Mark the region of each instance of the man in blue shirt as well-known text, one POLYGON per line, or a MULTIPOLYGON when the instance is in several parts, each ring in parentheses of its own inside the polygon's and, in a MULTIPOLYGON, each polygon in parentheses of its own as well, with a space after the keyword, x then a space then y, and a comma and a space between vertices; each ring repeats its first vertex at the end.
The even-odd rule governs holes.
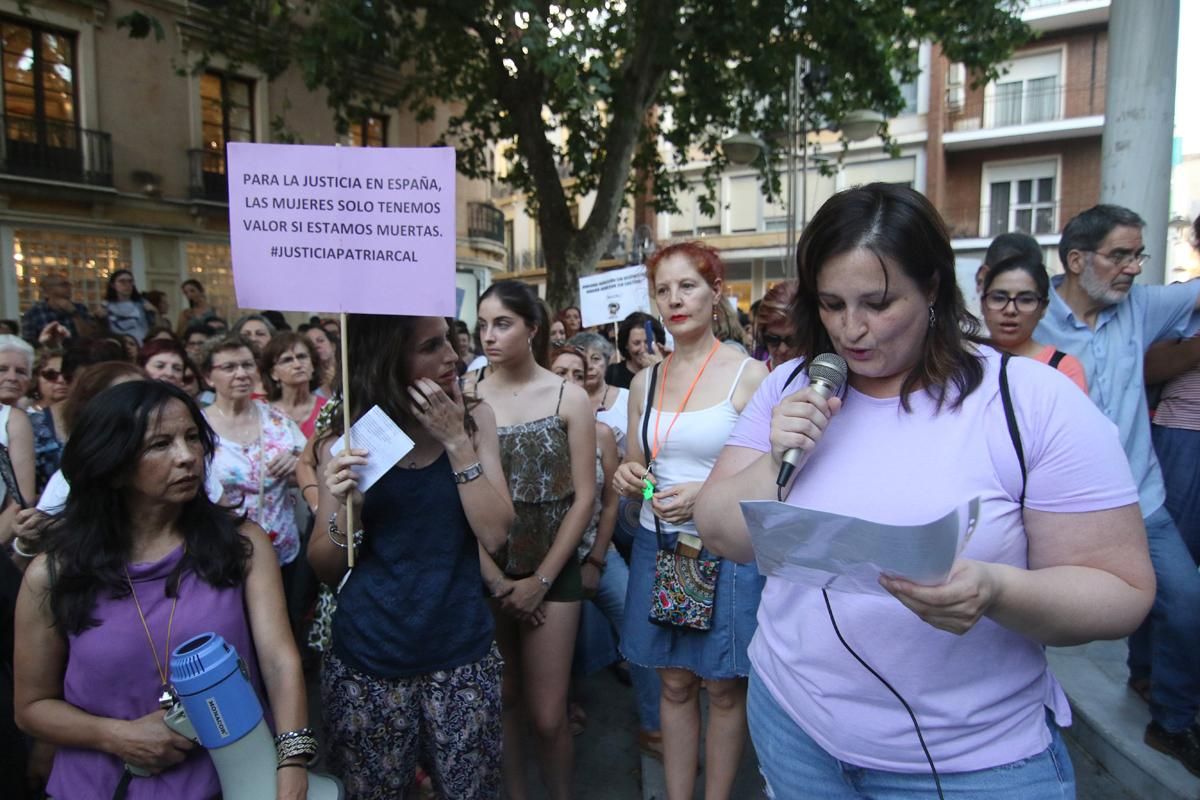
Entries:
MULTIPOLYGON (((22 337, 35 347, 40 346, 39 338, 48 325, 55 322, 63 327, 68 336, 90 336, 97 332, 97 326, 93 317, 84 305, 73 301, 71 295, 72 285, 64 273, 49 273, 41 279, 43 299, 31 305, 22 317, 22 337)), ((54 337, 60 344, 62 335, 54 337)))
POLYGON ((1149 415, 1143 381, 1143 360, 1146 349, 1159 340, 1181 337, 1200 301, 1200 280, 1166 286, 1147 286, 1133 283, 1146 259, 1142 237, 1143 220, 1134 212, 1115 205, 1098 205, 1073 218, 1064 229, 1058 249, 1065 274, 1053 279, 1047 311, 1033 337, 1079 358, 1089 379, 1089 396, 1117 427, 1138 489, 1158 590, 1151 614, 1130 640, 1130 685, 1137 688, 1148 683, 1152 721, 1145 731, 1145 743, 1180 760, 1194 774, 1200 776, 1200 728, 1194 723, 1200 704, 1200 572, 1166 507, 1163 478, 1152 446, 1149 415))

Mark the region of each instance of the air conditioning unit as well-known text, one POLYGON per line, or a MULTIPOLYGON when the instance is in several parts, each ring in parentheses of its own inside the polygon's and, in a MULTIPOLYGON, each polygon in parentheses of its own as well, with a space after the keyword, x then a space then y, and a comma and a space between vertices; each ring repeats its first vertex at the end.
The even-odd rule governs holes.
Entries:
POLYGON ((965 107, 966 91, 966 74, 965 65, 959 61, 950 65, 947 75, 947 111, 956 112, 960 111, 965 107))

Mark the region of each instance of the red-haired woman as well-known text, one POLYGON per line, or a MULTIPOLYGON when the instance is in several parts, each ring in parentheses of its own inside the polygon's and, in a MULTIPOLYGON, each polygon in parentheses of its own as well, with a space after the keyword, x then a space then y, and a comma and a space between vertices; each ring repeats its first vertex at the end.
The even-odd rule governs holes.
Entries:
POLYGON ((706 530, 698 530, 692 516, 695 501, 741 411, 768 372, 762 364, 714 338, 712 323, 722 296, 724 266, 715 250, 689 241, 659 250, 647 265, 652 292, 666 328, 674 338, 675 351, 662 362, 637 374, 630 389, 627 454, 614 479, 615 488, 627 497, 641 499, 648 483, 653 494, 642 506, 641 527, 634 541, 620 649, 631 663, 657 668, 662 683, 660 707, 668 797, 692 798, 697 768, 700 727, 699 688, 703 680, 710 698, 706 752, 705 798, 728 798, 746 737, 746 678, 749 673, 747 647, 756 627, 755 617, 762 580, 754 566, 719 560, 710 629, 704 631, 649 622, 658 551, 699 552, 699 559, 713 558, 703 547, 706 530))
POLYGON ((153 380, 161 380, 181 388, 184 388, 184 375, 188 362, 186 351, 176 339, 149 339, 139 352, 138 363, 145 371, 148 377, 153 380))

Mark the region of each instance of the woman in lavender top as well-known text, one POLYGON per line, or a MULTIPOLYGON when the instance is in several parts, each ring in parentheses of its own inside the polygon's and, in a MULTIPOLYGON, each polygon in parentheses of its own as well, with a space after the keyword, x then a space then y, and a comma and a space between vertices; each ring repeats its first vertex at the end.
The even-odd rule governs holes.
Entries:
MULTIPOLYGON (((47 790, 55 798, 108 800, 125 783, 127 800, 169 797, 184 800, 210 800, 222 791, 209 755, 167 727, 163 720, 169 655, 176 646, 199 634, 216 631, 238 650, 280 733, 296 731, 307 726, 305 691, 298 653, 288 625, 276 555, 263 530, 214 504, 202 490, 214 435, 185 391, 160 381, 133 381, 104 390, 84 409, 63 453, 63 471, 72 488, 64 510, 41 537, 45 552, 28 567, 16 610, 15 704, 17 721, 29 735, 58 746, 47 790), (150 774, 146 777, 128 777, 126 764, 150 774)), ((276 800, 302 800, 308 791, 306 769, 278 769, 276 800)))
POLYGON ((926 586, 882 574, 879 592, 829 591, 768 574, 750 652, 749 725, 766 778, 776 797, 885 798, 948 796, 1025 799, 1074 797, 1074 775, 1057 727, 1071 722, 1067 700, 1048 668, 1042 647, 1123 637, 1135 629, 1153 603, 1154 582, 1133 480, 1113 427, 1067 377, 1031 359, 1003 360, 999 352, 978 343, 954 277, 954 256, 942 221, 927 200, 910 189, 874 184, 841 192, 826 203, 805 230, 797 251, 799 286, 794 307, 800 357, 772 372, 744 411, 697 503, 696 523, 714 531, 705 544, 732 559, 751 561, 756 551, 736 501, 776 499, 776 476, 785 450, 800 449, 809 455, 781 496, 794 507, 899 526, 924 524, 978 499, 977 525, 942 585, 926 586), (796 367, 825 352, 836 352, 849 362, 848 385, 841 397, 822 398, 796 367), (1007 422, 999 385, 1006 370, 1023 463, 1007 422))

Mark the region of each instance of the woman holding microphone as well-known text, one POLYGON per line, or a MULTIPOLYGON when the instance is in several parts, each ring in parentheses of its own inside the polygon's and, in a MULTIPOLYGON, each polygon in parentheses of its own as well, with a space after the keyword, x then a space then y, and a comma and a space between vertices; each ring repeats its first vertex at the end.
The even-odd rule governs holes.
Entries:
POLYGON ((1131 473, 1113 427, 1077 388, 1034 359, 1009 358, 971 338, 975 326, 955 282, 954 256, 943 222, 926 198, 908 188, 875 183, 835 194, 807 225, 797 250, 799 287, 792 311, 803 361, 834 351, 850 364, 844 396, 824 398, 790 362, 771 373, 744 412, 698 500, 696 520, 714 531, 708 546, 734 560, 751 561, 756 551, 737 502, 774 499, 783 453, 798 449, 806 454, 791 485, 778 491, 784 502, 813 511, 892 525, 926 524, 975 499, 978 523, 943 585, 926 587, 889 574, 879 576, 880 593, 827 591, 774 575, 767 576, 750 656, 749 724, 769 791, 778 797, 818 796, 832 800, 961 797, 1013 800, 1074 797, 1074 775, 1058 727, 1070 723, 1070 706, 1046 663, 1044 648, 1125 636, 1136 628, 1152 605, 1155 584, 1131 473))

